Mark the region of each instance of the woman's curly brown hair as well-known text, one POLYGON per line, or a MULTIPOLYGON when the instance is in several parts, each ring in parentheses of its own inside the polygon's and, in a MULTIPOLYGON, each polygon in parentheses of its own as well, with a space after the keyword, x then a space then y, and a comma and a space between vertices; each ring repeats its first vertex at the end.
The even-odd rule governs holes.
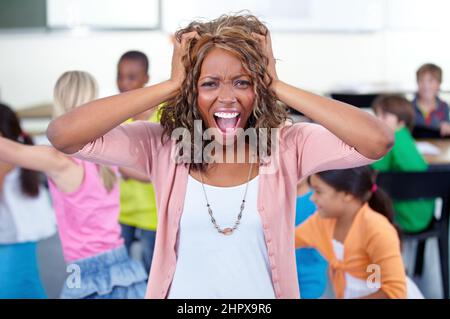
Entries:
MULTIPOLYGON (((178 128, 186 128, 190 133, 191 139, 191 159, 190 163, 194 163, 195 152, 194 147, 194 120, 202 120, 198 107, 197 100, 198 94, 197 83, 200 75, 202 63, 209 52, 214 48, 220 48, 228 51, 235 55, 242 63, 244 70, 250 75, 255 95, 255 102, 252 113, 249 118, 245 128, 256 128, 258 133, 261 128, 266 128, 268 137, 270 137, 272 128, 276 128, 285 122, 288 116, 286 107, 277 101, 275 95, 269 88, 272 81, 267 70, 268 59, 264 54, 261 45, 252 33, 264 35, 268 33, 268 28, 253 15, 236 14, 238 15, 223 15, 216 19, 208 22, 194 21, 184 28, 175 33, 176 40, 180 41, 183 34, 194 31, 198 33, 199 39, 193 38, 187 45, 187 52, 182 58, 186 76, 178 93, 161 108, 161 122, 164 132, 163 136, 170 137, 173 131, 178 128)), ((193 168, 202 170, 207 166, 203 163, 193 165, 193 168)), ((267 139, 267 154, 270 155, 271 138, 267 139)), ((206 129, 202 121, 202 130, 206 129)), ((203 149, 207 143, 203 141, 203 149)))

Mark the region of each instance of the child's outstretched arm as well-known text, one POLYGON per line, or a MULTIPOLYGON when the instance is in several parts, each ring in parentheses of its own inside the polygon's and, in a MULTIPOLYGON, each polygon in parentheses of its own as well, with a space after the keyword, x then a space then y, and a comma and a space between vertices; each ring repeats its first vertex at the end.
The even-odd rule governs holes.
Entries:
POLYGON ((32 170, 41 171, 53 179, 58 174, 66 169, 71 165, 75 165, 70 159, 53 148, 48 146, 25 145, 17 142, 12 141, 3 137, 0 137, 0 161, 6 162, 13 165, 32 170))
POLYGON ((272 79, 271 89, 273 90, 279 100, 300 112, 304 114, 315 122, 322 125, 347 144, 354 147, 359 153, 370 159, 378 159, 384 156, 390 149, 394 142, 394 136, 392 131, 383 123, 380 120, 364 111, 345 103, 326 98, 292 86, 278 79, 275 66, 275 60, 272 49, 270 34, 264 36, 254 34, 259 39, 268 59, 268 71, 272 79))
POLYGON ((184 68, 182 64, 181 59, 189 39, 198 36, 196 32, 193 32, 184 34, 181 43, 175 40, 172 62, 172 71, 171 78, 166 81, 155 85, 109 97, 96 100, 85 104, 53 120, 50 124, 47 130, 47 137, 55 148, 65 153, 72 154, 78 151, 84 146, 90 142, 102 136, 131 117, 157 107, 161 103, 166 101, 177 92, 184 78, 184 68))
POLYGON ((3 189, 3 185, 5 177, 14 167, 14 166, 8 163, 2 162, 0 159, 0 194, 2 193, 3 189))

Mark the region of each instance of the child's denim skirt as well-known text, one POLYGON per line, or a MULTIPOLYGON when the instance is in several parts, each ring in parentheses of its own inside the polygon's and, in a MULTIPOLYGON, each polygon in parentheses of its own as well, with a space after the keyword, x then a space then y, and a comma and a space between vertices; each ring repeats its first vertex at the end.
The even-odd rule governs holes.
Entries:
POLYGON ((130 258, 124 246, 120 247, 92 257, 75 261, 68 265, 67 270, 69 274, 63 287, 61 294, 62 299, 144 299, 147 283, 147 275, 142 264, 130 258))

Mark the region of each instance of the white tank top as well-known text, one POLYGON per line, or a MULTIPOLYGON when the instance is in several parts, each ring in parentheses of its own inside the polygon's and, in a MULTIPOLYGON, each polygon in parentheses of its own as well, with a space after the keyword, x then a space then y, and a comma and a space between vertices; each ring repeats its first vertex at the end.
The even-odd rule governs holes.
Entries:
MULTIPOLYGON (((360 298, 369 295, 378 291, 378 289, 369 287, 365 280, 360 279, 349 274, 345 272, 346 285, 344 293, 344 299, 360 298)), ((406 277, 407 299, 424 299, 424 296, 414 282, 407 276, 406 277)), ((344 247, 342 243, 333 239, 333 246, 335 255, 338 260, 343 260, 344 254, 344 247)))
POLYGON ((40 185, 38 197, 31 197, 23 194, 20 181, 20 168, 15 168, 5 176, 3 187, 3 191, 0 195, 0 244, 9 244, 33 241, 37 241, 51 236, 56 233, 56 222, 49 195, 48 190, 40 185))
MULTIPOLYGON (((177 244, 177 262, 176 269, 168 297, 173 299, 254 298, 268 299, 275 298, 267 252, 261 220, 257 210, 258 176, 250 181, 247 194, 245 207, 240 224, 233 234, 228 236, 219 233, 214 227, 207 210, 205 197, 200 182, 189 176, 188 181, 183 213, 180 222, 177 244)), ((217 187, 205 185, 206 192, 217 223, 221 228, 232 227, 237 218, 245 190, 245 184, 233 187, 217 187)))
MULTIPOLYGON (((344 293, 344 299, 350 299, 363 297, 369 295, 378 291, 378 288, 369 286, 366 281, 353 276, 345 272, 346 287, 344 293)), ((340 242, 334 239, 333 240, 333 246, 335 255, 338 260, 342 261, 344 257, 344 245, 340 242)))

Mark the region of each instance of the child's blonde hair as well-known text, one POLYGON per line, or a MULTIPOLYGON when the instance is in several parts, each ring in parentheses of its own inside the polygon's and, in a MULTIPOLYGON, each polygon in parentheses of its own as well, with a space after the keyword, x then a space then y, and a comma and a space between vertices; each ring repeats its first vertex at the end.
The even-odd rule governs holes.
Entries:
MULTIPOLYGON (((67 71, 60 76, 56 83, 54 90, 54 94, 53 117, 55 118, 66 113, 75 108, 81 105, 96 99, 98 94, 98 86, 96 81, 92 75, 87 72, 81 71, 67 71)), ((100 165, 99 172, 102 181, 108 192, 112 190, 117 181, 117 177, 113 170, 109 167, 100 165)))

